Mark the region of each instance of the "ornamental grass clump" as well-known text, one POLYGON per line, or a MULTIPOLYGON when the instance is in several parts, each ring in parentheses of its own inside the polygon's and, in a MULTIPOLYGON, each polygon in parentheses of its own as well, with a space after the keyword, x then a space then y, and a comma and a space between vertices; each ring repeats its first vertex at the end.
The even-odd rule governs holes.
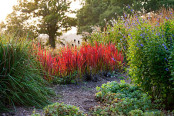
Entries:
POLYGON ((18 105, 27 106, 43 107, 44 106, 49 103, 48 99, 49 94, 52 95, 53 93, 47 88, 45 87, 46 81, 41 77, 40 72, 37 68, 38 64, 36 61, 35 57, 32 56, 30 43, 27 42, 29 41, 21 40, 18 38, 8 37, 10 36, 1 35, 0 38, 0 112, 7 110, 8 110, 8 108, 12 106, 14 107, 18 105))
POLYGON ((38 47, 38 49, 36 53, 36 56, 38 60, 41 64, 42 69, 44 69, 50 76, 46 76, 45 74, 45 79, 50 81, 56 78, 63 79, 63 80, 67 78, 68 81, 81 77, 86 73, 90 73, 95 74, 99 72, 100 71, 107 71, 120 70, 122 67, 123 63, 123 59, 122 52, 117 50, 117 49, 114 44, 106 44, 108 45, 100 44, 96 43, 94 46, 90 45, 91 44, 81 46, 80 48, 66 47, 60 50, 61 51, 57 54, 53 55, 47 51, 40 48, 42 47, 38 47))

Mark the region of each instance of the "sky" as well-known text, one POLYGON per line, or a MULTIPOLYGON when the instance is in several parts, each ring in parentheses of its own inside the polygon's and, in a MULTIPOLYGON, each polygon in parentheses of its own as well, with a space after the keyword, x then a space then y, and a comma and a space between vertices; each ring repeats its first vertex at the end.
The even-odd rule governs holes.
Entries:
MULTIPOLYGON (((17 4, 17 0, 0 0, 0 22, 5 20, 6 16, 12 12, 13 11, 12 6, 13 8, 13 5, 17 4)), ((79 0, 74 0, 76 1, 72 0, 73 1, 75 2, 72 2, 71 6, 70 6, 72 10, 78 9, 82 7, 81 6, 79 0)), ((74 16, 73 14, 72 16, 74 16)))
POLYGON ((17 0, 0 0, 0 22, 5 20, 6 16, 13 11, 12 9, 13 5, 17 4, 17 0))

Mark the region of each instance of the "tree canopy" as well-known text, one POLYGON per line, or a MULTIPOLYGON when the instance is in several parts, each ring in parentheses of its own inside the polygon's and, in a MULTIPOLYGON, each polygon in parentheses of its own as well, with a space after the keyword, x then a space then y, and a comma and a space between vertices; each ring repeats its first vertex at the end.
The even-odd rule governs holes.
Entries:
MULTIPOLYGON (((0 24, 1 30, 1 32, 5 32, 5 33, 14 35, 20 37, 26 37, 29 33, 30 37, 31 38, 32 38, 36 37, 36 33, 34 33, 32 25, 27 25, 29 24, 25 21, 28 19, 28 16, 20 13, 19 12, 15 12, 17 11, 15 10, 13 12, 7 15, 5 23, 3 20, 0 24)), ((13 8, 15 9, 15 7, 13 8)))
POLYGON ((171 6, 174 2, 173 0, 85 0, 85 3, 83 7, 78 11, 77 16, 78 33, 80 33, 83 31, 91 32, 92 31, 91 26, 97 26, 104 27, 110 20, 119 18, 117 17, 119 16, 123 16, 124 12, 126 14, 130 14, 130 15, 137 11, 142 12, 146 12, 158 10, 160 7, 165 6, 171 6))
POLYGON ((19 5, 14 6, 14 12, 10 14, 7 18, 7 30, 14 31, 12 28, 17 28, 22 31, 25 32, 24 28, 25 30, 26 27, 37 35, 42 33, 44 34, 48 34, 49 36, 49 43, 51 46, 51 47, 55 48, 55 37, 61 35, 63 31, 66 31, 70 29, 71 27, 76 25, 76 19, 68 16, 67 14, 71 12, 73 12, 69 9, 70 7, 70 2, 68 2, 65 0, 32 0, 34 1, 28 0, 20 0, 18 4, 19 5), (34 24, 31 26, 27 26, 31 24, 34 24))
POLYGON ((169 8, 174 8, 174 0, 146 0, 146 4, 144 4, 144 8, 146 9, 146 12, 156 11, 160 9, 162 7, 167 8, 171 7, 169 8))

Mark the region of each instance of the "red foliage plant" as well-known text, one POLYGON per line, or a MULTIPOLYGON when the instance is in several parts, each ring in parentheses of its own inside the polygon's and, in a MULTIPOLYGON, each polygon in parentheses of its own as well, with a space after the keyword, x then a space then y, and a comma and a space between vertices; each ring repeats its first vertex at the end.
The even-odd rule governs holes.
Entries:
POLYGON ((51 77, 55 76, 58 77, 62 77, 62 78, 66 76, 71 75, 76 72, 77 72, 78 77, 82 77, 83 74, 87 72, 88 73, 96 73, 100 71, 112 71, 116 69, 121 69, 123 64, 123 57, 122 52, 117 50, 114 44, 106 44, 108 45, 100 44, 97 43, 93 46, 89 45, 83 45, 79 48, 69 47, 65 47, 60 50, 59 53, 53 56, 52 57, 51 53, 43 49, 42 50, 40 46, 36 47, 35 45, 35 47, 37 50, 36 56, 38 61, 40 62, 42 69, 48 73, 48 75, 52 75, 50 76, 44 76, 46 80, 50 80, 54 79, 51 77))

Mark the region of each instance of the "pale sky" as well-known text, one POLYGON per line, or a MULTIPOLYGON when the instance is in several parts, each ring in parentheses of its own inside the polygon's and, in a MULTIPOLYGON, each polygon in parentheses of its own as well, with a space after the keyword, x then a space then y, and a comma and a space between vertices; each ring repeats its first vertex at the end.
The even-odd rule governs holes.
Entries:
MULTIPOLYGON (((0 22, 5 20, 6 16, 13 11, 12 9, 13 5, 17 4, 17 0, 0 0, 0 22)), ((71 9, 73 10, 81 8, 81 6, 79 0, 77 0, 71 4, 71 9)), ((71 0, 73 1, 75 0, 71 0)))
POLYGON ((6 16, 13 11, 12 9, 13 5, 17 4, 17 0, 0 0, 0 22, 5 20, 6 16))

